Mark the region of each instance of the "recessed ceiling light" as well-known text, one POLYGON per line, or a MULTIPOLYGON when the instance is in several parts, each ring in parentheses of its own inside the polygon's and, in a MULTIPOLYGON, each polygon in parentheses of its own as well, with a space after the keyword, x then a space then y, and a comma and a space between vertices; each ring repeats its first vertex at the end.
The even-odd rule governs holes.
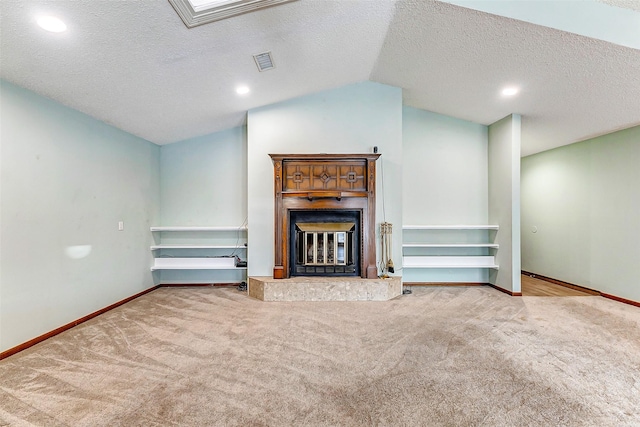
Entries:
POLYGON ((56 33, 65 31, 67 28, 66 24, 58 18, 51 16, 44 16, 37 18, 37 24, 42 28, 47 31, 56 32, 56 33))
POLYGON ((237 94, 242 95, 249 93, 250 91, 249 87, 245 86, 240 86, 236 88, 236 90, 237 94))
POLYGON ((519 87, 515 87, 511 86, 513 87, 507 87, 502 90, 502 92, 501 92, 503 96, 512 96, 516 95, 519 91, 519 87))

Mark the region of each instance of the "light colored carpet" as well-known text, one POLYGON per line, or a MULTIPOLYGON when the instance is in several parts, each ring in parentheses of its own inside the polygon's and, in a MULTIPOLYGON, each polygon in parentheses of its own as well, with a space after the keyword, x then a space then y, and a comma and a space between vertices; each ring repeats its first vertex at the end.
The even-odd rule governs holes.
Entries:
POLYGON ((261 302, 230 288, 162 288, 14 356, 0 362, 0 425, 77 426, 563 426, 640 426, 640 309, 598 297, 510 297, 488 287, 413 287, 413 293, 387 302, 261 302))

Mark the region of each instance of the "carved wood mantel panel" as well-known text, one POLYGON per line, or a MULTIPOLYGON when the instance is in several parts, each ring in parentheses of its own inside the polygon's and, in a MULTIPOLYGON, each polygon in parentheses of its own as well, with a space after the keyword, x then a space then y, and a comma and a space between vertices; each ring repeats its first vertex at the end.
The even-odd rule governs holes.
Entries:
POLYGON ((363 278, 377 278, 375 243, 375 162, 381 154, 270 154, 274 165, 275 217, 275 247, 274 278, 289 278, 289 261, 287 256, 289 249, 289 211, 293 209, 300 210, 315 210, 313 209, 359 211, 361 215, 360 271, 363 278))
POLYGON ((328 190, 357 191, 366 191, 367 187, 366 163, 351 161, 345 161, 337 164, 333 162, 315 162, 291 161, 284 164, 284 180, 283 191, 305 191, 328 190))

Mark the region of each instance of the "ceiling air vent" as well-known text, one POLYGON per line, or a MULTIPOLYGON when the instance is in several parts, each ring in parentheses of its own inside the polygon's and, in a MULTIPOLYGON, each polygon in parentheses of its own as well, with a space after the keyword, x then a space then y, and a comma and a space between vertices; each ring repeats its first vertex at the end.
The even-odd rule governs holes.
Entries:
POLYGON ((271 52, 265 52, 258 54, 254 55, 254 59, 258 68, 260 72, 269 70, 275 67, 271 56, 271 52))

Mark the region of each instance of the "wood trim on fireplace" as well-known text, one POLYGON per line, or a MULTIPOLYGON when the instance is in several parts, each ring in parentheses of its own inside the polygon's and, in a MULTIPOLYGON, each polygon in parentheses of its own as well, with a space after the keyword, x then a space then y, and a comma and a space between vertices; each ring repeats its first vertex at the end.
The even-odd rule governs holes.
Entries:
POLYGON ((288 255, 289 246, 289 210, 342 210, 361 211, 361 234, 362 238, 360 258, 360 270, 362 278, 377 278, 375 235, 375 180, 376 176, 375 163, 381 154, 270 154, 274 165, 274 205, 275 209, 274 222, 274 262, 273 277, 277 279, 289 278, 290 274, 288 255))

